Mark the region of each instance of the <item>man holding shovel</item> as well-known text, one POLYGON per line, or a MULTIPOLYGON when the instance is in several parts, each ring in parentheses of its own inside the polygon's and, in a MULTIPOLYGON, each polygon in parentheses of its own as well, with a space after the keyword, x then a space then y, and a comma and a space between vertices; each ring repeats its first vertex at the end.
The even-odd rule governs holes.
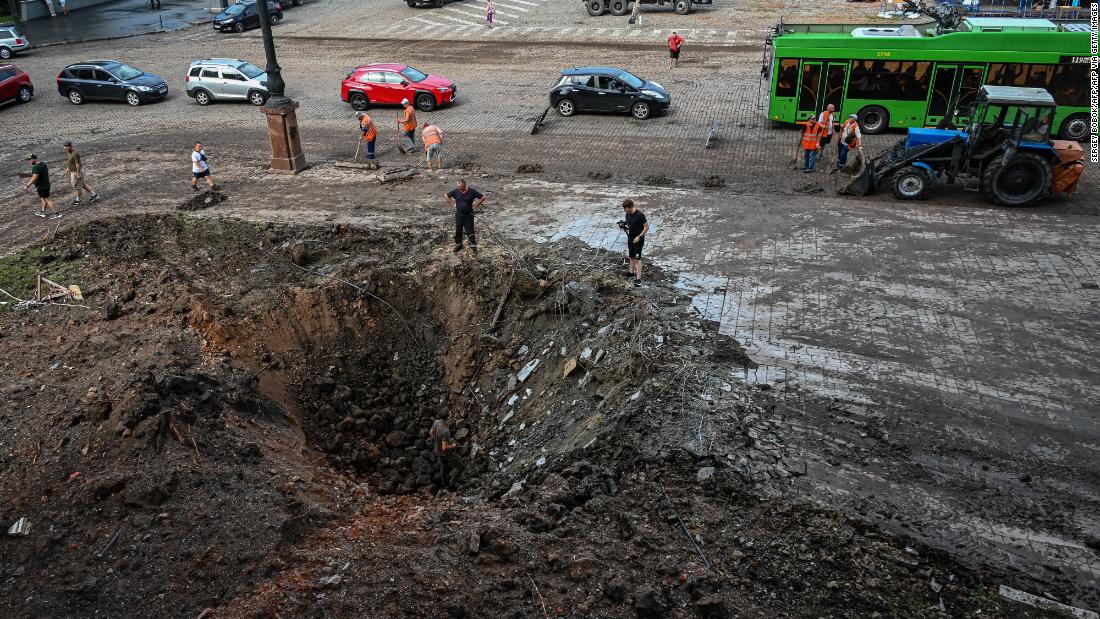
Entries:
POLYGON ((358 161, 360 147, 364 141, 367 145, 366 152, 366 157, 369 163, 375 159, 375 146, 377 134, 377 129, 370 116, 363 112, 358 112, 357 115, 360 132, 359 142, 357 146, 355 160, 358 161))
POLYGON ((399 129, 403 135, 402 142, 400 149, 402 153, 412 152, 415 148, 415 132, 417 125, 415 110, 406 97, 402 102, 404 108, 402 113, 398 120, 399 129))

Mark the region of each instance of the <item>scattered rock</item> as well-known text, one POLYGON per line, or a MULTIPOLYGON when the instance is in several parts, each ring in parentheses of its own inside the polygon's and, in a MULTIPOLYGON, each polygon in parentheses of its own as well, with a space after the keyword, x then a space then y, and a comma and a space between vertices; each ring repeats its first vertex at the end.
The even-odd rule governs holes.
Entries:
POLYGON ((119 318, 122 314, 122 309, 120 305, 112 301, 107 301, 103 307, 103 315, 106 320, 113 320, 119 318))
POLYGON ((534 164, 522 164, 518 166, 516 172, 521 174, 532 173, 543 173, 544 169, 542 165, 536 163, 534 164))
POLYGON ((715 473, 715 467, 709 466, 698 469, 696 477, 697 481, 702 482, 709 480, 713 478, 715 473))
POLYGON ((300 266, 304 266, 310 262, 310 255, 305 243, 299 241, 292 244, 289 249, 291 261, 296 265, 300 266))
POLYGON ((657 592, 648 586, 644 586, 637 589, 634 595, 634 608, 639 619, 659 619, 662 615, 662 611, 657 592))

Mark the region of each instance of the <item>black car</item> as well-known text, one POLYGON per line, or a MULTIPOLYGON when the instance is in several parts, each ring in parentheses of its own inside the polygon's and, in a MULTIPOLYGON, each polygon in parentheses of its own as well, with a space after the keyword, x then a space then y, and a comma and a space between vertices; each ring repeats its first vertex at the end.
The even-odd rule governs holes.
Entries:
POLYGON ((161 78, 114 60, 81 62, 64 68, 57 77, 58 92, 69 99, 71 103, 78 105, 88 100, 115 100, 124 101, 132 106, 160 100, 166 97, 168 92, 167 83, 161 78))
POLYGON ((638 119, 645 119, 668 110, 671 100, 667 91, 659 84, 644 80, 626 71, 610 67, 581 67, 563 70, 559 81, 550 92, 550 104, 563 116, 571 116, 578 112, 626 112, 638 119))
MULTIPOLYGON (((227 8, 224 12, 217 15, 213 18, 213 30, 242 32, 248 29, 259 27, 259 13, 256 0, 244 0, 227 8)), ((282 18, 283 14, 279 5, 268 2, 267 4, 272 25, 277 24, 282 18)))

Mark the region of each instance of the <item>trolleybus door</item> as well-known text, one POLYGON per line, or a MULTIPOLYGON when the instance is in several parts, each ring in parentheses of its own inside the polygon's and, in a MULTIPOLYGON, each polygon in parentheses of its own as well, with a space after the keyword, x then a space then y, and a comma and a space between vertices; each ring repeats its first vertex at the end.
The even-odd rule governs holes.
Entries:
POLYGON ((803 121, 815 116, 821 108, 822 93, 823 63, 819 61, 803 61, 801 68, 796 113, 796 121, 803 121))
POLYGON ((835 62, 829 62, 826 69, 825 78, 825 87, 823 101, 819 107, 819 111, 824 109, 829 104, 833 104, 836 114, 836 118, 841 119, 843 98, 845 93, 845 87, 847 80, 848 62, 839 63, 835 62))
POLYGON ((976 102, 978 92, 984 82, 985 65, 967 65, 962 67, 959 79, 960 84, 958 88, 954 107, 959 113, 955 121, 956 125, 960 127, 969 122, 970 107, 976 102))
POLYGON ((951 106, 956 90, 955 84, 959 67, 955 65, 945 65, 937 64, 934 68, 924 126, 936 126, 947 116, 953 113, 951 106))

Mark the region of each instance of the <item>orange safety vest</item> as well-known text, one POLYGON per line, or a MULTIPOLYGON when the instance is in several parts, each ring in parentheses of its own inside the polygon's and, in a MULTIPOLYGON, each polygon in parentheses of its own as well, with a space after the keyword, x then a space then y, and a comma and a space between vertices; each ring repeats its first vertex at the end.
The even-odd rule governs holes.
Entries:
POLYGON ((402 127, 404 131, 415 131, 417 124, 417 122, 414 108, 410 104, 404 108, 404 114, 402 120, 402 127))
POLYGON ((429 125, 422 129, 422 137, 425 149, 434 144, 442 144, 442 132, 436 125, 429 125))
POLYGON ((803 132, 801 138, 801 148, 804 150, 815 150, 817 149, 824 130, 823 126, 814 119, 811 119, 806 122, 806 127, 803 132))
POLYGON ((363 134, 362 138, 366 141, 370 141, 376 139, 377 131, 375 125, 369 116, 365 115, 360 118, 360 128, 363 134))
POLYGON ((861 137, 857 120, 849 119, 843 124, 841 130, 841 144, 847 135, 851 135, 855 138, 849 148, 855 149, 861 147, 861 137))
POLYGON ((835 112, 822 111, 819 122, 822 124, 826 132, 825 135, 831 135, 833 131, 835 112))

